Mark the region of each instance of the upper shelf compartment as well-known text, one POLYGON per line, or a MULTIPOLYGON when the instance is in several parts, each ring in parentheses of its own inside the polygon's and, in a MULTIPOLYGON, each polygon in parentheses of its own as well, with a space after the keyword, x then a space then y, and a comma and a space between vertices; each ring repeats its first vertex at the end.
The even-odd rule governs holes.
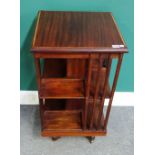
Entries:
POLYGON ((46 78, 41 80, 40 97, 41 98, 58 99, 56 98, 63 99, 80 99, 84 98, 84 89, 83 80, 77 79, 70 79, 56 78, 50 79, 46 78))
POLYGON ((67 63, 65 59, 44 59, 43 75, 43 78, 62 78, 66 77, 66 67, 67 63))

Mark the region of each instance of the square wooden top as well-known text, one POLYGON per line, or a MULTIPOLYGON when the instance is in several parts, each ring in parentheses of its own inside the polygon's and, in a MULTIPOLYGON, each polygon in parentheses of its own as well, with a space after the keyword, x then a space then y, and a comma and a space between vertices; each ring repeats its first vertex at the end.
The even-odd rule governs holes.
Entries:
POLYGON ((31 51, 34 52, 115 52, 127 52, 127 48, 114 19, 110 12, 69 12, 47 11, 39 11, 38 17, 34 36, 31 51))

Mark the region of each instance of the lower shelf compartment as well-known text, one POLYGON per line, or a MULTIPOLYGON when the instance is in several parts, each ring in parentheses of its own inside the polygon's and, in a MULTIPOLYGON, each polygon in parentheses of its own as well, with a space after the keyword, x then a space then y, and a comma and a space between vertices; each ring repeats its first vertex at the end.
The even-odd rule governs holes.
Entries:
POLYGON ((47 111, 49 112, 44 112, 43 119, 43 130, 58 130, 56 131, 61 130, 81 130, 81 113, 79 112, 51 112, 47 111))
MULTIPOLYGON (((79 103, 72 100, 48 100, 48 103, 46 100, 44 110, 41 114, 42 126, 42 136, 102 136, 106 135, 106 131, 103 130, 103 120, 101 123, 101 128, 97 130, 96 129, 96 123, 97 117, 95 117, 93 127, 92 129, 89 129, 89 125, 88 125, 86 130, 83 130, 82 123, 82 110, 79 105, 81 105, 79 103), (76 107, 75 109, 75 104, 77 104, 76 107), (54 104, 54 108, 53 106, 54 104)), ((90 110, 91 106, 91 103, 90 106, 88 110, 88 123, 91 116, 90 110)), ((98 114, 98 104, 96 107, 95 113, 98 114)))

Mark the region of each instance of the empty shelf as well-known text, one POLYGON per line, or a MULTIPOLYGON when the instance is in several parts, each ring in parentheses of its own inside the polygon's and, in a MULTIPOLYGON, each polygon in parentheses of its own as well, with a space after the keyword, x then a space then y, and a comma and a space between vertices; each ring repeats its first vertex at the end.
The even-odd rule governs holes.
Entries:
POLYGON ((78 99, 84 98, 84 91, 83 80, 77 79, 65 79, 58 78, 54 79, 42 79, 41 82, 40 94, 40 98, 51 98, 51 99, 55 98, 69 99, 80 98, 78 99))
POLYGON ((80 130, 82 129, 81 124, 81 113, 79 112, 80 113, 75 113, 65 112, 61 111, 63 112, 45 112, 43 118, 43 131, 50 130, 69 130, 76 129, 80 130))

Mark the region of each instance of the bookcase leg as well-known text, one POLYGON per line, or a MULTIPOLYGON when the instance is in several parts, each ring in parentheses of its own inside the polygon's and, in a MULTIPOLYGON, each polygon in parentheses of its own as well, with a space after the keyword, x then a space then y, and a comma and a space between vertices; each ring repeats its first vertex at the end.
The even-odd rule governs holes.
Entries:
POLYGON ((95 140, 95 136, 91 136, 87 137, 90 143, 93 143, 95 140))
POLYGON ((51 137, 53 141, 55 141, 59 139, 60 138, 62 137, 56 136, 53 137, 51 137))

